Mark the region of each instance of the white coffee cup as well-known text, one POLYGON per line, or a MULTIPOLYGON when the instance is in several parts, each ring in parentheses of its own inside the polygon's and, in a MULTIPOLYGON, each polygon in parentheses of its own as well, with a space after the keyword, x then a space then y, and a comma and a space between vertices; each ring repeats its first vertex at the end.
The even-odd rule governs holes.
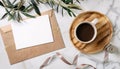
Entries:
POLYGON ((96 38, 97 34, 97 29, 95 25, 96 25, 97 22, 98 24, 98 19, 97 18, 93 19, 90 23, 89 21, 84 21, 80 23, 76 26, 75 31, 74 33, 76 38, 77 38, 77 40, 83 43, 90 43, 91 42, 96 38))

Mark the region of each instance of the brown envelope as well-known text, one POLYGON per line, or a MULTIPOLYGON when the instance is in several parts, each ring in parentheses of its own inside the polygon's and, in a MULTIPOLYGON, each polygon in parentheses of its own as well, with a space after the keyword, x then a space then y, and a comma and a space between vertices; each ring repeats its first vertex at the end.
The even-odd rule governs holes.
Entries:
POLYGON ((40 45, 38 45, 31 47, 26 48, 18 50, 16 50, 14 40, 12 31, 11 26, 12 25, 8 25, 0 28, 0 32, 5 46, 9 59, 10 63, 13 64, 23 61, 27 59, 29 59, 40 55, 54 51, 65 47, 64 44, 60 31, 60 30, 57 23, 54 12, 52 11, 54 10, 48 10, 50 11, 43 12, 42 15, 47 15, 45 14, 49 15, 51 25, 52 29, 53 36, 54 40, 54 42, 40 45))

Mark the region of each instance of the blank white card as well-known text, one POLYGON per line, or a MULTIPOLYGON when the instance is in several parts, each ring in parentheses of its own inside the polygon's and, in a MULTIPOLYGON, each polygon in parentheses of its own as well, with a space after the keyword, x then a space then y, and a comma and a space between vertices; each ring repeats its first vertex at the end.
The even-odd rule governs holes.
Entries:
POLYGON ((31 18, 23 21, 20 23, 12 23, 12 27, 14 40, 15 41, 16 49, 20 49, 33 46, 42 44, 49 43, 54 41, 53 38, 51 27, 49 19, 49 16, 47 15, 43 15, 45 16, 40 16, 35 18, 31 18))

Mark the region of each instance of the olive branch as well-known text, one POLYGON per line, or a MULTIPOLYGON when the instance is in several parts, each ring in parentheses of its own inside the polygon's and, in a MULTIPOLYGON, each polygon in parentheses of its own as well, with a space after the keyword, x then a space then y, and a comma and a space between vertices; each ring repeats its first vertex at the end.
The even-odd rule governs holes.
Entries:
POLYGON ((62 8, 61 12, 63 16, 64 15, 63 12, 63 10, 68 11, 66 12, 70 15, 69 16, 73 17, 71 16, 76 16, 74 12, 73 13, 74 8, 75 10, 79 10, 83 9, 79 6, 80 2, 79 0, 30 0, 30 1, 27 6, 25 5, 26 1, 27 0, 21 0, 19 1, 15 0, 12 2, 9 0, 4 0, 0 1, 0 6, 2 6, 5 10, 6 11, 5 14, 0 18, 3 19, 7 17, 8 17, 8 20, 17 20, 19 23, 22 19, 23 20, 21 15, 23 15, 27 17, 34 18, 35 18, 35 16, 30 14, 30 12, 34 10, 35 11, 37 15, 41 15, 41 13, 38 5, 43 4, 47 4, 52 8, 58 12, 59 12, 59 8, 62 8))

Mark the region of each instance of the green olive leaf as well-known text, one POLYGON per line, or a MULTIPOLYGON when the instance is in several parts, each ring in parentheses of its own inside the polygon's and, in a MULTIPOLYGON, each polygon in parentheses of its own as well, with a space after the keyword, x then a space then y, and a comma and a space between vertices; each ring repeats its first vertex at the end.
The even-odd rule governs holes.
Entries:
POLYGON ((7 6, 11 8, 14 7, 12 3, 11 4, 10 0, 6 0, 8 5, 7 6))
POLYGON ((3 3, 6 8, 7 4, 5 0, 2 0, 3 3))
POLYGON ((75 4, 70 4, 69 3, 68 8, 81 10, 83 8, 79 8, 81 7, 75 4))
POLYGON ((11 3, 13 4, 18 0, 15 0, 11 3))
POLYGON ((29 14, 24 12, 21 13, 28 17, 33 18, 35 18, 35 16, 29 14))
POLYGON ((68 13, 70 17, 71 16, 72 18, 72 14, 74 16, 76 16, 69 8, 62 6, 68 13))
POLYGON ((38 15, 41 15, 39 8, 38 9, 37 5, 34 0, 31 0, 32 5, 35 11, 38 15))
POLYGON ((0 1, 0 6, 3 6, 4 7, 3 3, 0 1))
POLYGON ((55 4, 53 0, 51 0, 50 3, 52 7, 52 9, 55 4))
POLYGON ((8 11, 5 7, 6 12, 8 13, 9 17, 14 19, 14 16, 9 12, 11 11, 8 11))
POLYGON ((23 20, 19 12, 17 14, 17 20, 19 23, 22 19, 23 20))
POLYGON ((79 0, 75 0, 79 3, 80 5, 80 1, 79 0))
POLYGON ((75 18, 77 16, 72 12, 72 14, 75 18))
POLYGON ((21 0, 18 4, 17 9, 21 9, 21 8, 25 2, 23 1, 25 0, 21 0))
POLYGON ((11 19, 15 20, 16 18, 16 11, 15 13, 14 11, 10 14, 14 16, 13 17, 9 17, 8 20, 12 20, 11 19))
POLYGON ((58 4, 56 9, 58 14, 59 9, 59 5, 58 4))
POLYGON ((51 7, 52 7, 49 1, 47 2, 46 3, 51 7))
POLYGON ((39 0, 37 0, 36 1, 39 5, 39 0))
POLYGON ((26 10, 26 12, 30 12, 34 9, 32 5, 31 7, 26 10))
POLYGON ((62 16, 64 16, 63 13, 63 7, 62 10, 62 16))
POLYGON ((5 13, 1 18, 2 19, 4 19, 8 14, 9 13, 5 13))
POLYGON ((73 4, 73 0, 61 0, 66 4, 71 4, 69 3, 73 4))
POLYGON ((72 17, 71 12, 69 11, 67 11, 70 16, 72 17))
POLYGON ((22 11, 25 12, 30 12, 33 8, 33 7, 30 3, 29 6, 28 6, 22 11))
POLYGON ((62 5, 63 9, 65 9, 67 11, 70 16, 72 16, 70 12, 71 12, 71 10, 63 6, 62 5))

